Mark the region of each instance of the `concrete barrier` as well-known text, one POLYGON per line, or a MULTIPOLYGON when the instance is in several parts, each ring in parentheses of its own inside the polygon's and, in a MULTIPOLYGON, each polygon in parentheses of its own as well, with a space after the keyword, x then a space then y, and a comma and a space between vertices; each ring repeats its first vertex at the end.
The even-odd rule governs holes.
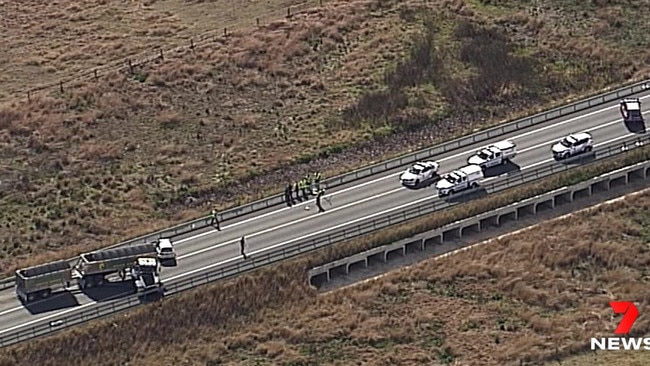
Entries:
POLYGON ((650 179, 650 161, 646 161, 608 173, 574 185, 557 189, 507 206, 452 223, 436 229, 390 244, 371 249, 324 265, 313 268, 308 271, 308 279, 310 284, 317 287, 337 276, 346 275, 358 268, 366 268, 376 262, 386 263, 394 257, 400 257, 415 251, 423 251, 432 246, 440 245, 446 242, 461 238, 473 232, 479 232, 494 226, 499 226, 509 221, 515 221, 524 217, 533 216, 543 211, 552 210, 561 205, 585 198, 616 187, 650 179))

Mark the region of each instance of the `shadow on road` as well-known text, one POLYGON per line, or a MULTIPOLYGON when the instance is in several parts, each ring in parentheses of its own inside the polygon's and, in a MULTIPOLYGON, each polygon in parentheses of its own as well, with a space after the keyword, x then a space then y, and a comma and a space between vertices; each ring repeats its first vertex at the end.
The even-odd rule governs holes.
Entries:
POLYGON ((625 125, 629 132, 637 134, 642 134, 646 133, 646 128, 645 123, 644 121, 641 121, 637 122, 624 122, 625 125))
POLYGON ((556 161, 562 164, 567 165, 578 165, 585 164, 591 162, 592 162, 596 159, 596 155, 595 152, 591 151, 592 152, 585 153, 578 155, 565 159, 556 159, 556 161))
POLYGON ((480 187, 475 189, 457 193, 443 198, 446 201, 452 203, 462 203, 470 201, 487 196, 488 194, 487 189, 480 187))
POLYGON ((509 161, 505 164, 496 166, 488 168, 484 171, 484 175, 486 178, 499 176, 505 174, 516 172, 521 172, 521 167, 517 164, 513 162, 509 161))
POLYGON ((162 291, 153 291, 149 293, 140 295, 139 299, 141 303, 148 303, 157 301, 163 298, 164 296, 164 290, 162 291))
POLYGON ((178 265, 177 260, 178 259, 161 259, 160 262, 161 266, 164 267, 175 267, 178 265))
POLYGON ((433 186, 436 182, 440 180, 440 176, 436 174, 433 178, 425 181, 421 182, 415 186, 402 185, 403 187, 408 189, 411 190, 417 190, 433 186))
POLYGON ((89 288, 82 290, 85 295, 94 301, 98 302, 111 300, 131 295, 137 292, 133 281, 123 281, 121 282, 109 282, 99 287, 89 288))
POLYGON ((46 299, 38 300, 28 304, 25 304, 25 308, 33 315, 74 307, 79 305, 78 301, 72 293, 66 291, 57 293, 46 299))

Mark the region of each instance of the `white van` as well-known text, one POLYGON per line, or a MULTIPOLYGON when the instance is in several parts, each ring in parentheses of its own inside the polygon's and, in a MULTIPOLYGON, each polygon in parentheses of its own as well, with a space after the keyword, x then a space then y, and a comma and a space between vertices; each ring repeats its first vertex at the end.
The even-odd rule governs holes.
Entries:
POLYGON ((160 260, 172 260, 176 258, 176 254, 174 250, 173 245, 170 239, 166 238, 162 238, 157 241, 156 246, 157 255, 160 260))
POLYGON ((445 196, 456 193, 456 192, 470 188, 474 188, 478 187, 480 181, 484 178, 483 169, 478 165, 471 164, 443 175, 436 185, 439 196, 445 196))

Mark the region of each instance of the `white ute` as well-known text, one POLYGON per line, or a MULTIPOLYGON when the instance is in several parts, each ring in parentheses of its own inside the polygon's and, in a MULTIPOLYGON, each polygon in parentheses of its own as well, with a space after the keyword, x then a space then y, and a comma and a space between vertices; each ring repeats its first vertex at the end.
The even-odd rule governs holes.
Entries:
POLYGON ((467 163, 471 165, 478 165, 485 170, 486 169, 498 165, 506 164, 508 161, 516 156, 516 144, 512 141, 507 140, 495 143, 479 150, 473 155, 468 158, 467 163))
POLYGON ((468 165, 466 166, 443 175, 436 185, 439 196, 446 196, 465 189, 478 187, 479 183, 484 177, 483 171, 481 167, 477 165, 468 165))
POLYGON ((172 260, 176 259, 176 254, 174 250, 173 245, 170 239, 162 238, 157 241, 156 245, 156 249, 157 255, 160 260, 172 260))
POLYGON ((577 133, 571 134, 554 144, 551 149, 555 159, 563 159, 582 153, 591 151, 593 148, 593 140, 591 135, 586 132, 581 132, 577 133))
POLYGON ((439 168, 439 163, 432 161, 422 161, 416 163, 406 171, 400 175, 400 180, 403 185, 412 186, 416 186, 422 182, 432 179, 437 173, 439 168))
POLYGON ((641 110, 641 103, 640 98, 625 98, 620 103, 620 111, 625 123, 644 122, 643 117, 641 110))

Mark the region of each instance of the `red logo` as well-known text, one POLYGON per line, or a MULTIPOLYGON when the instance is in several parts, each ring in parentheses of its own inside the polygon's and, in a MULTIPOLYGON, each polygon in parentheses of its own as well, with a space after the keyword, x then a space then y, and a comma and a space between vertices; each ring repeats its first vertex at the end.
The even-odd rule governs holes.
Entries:
POLYGON ((618 326, 615 331, 615 334, 628 334, 635 321, 638 317, 639 313, 636 307, 633 302, 623 301, 614 301, 609 303, 616 314, 624 314, 618 326))

